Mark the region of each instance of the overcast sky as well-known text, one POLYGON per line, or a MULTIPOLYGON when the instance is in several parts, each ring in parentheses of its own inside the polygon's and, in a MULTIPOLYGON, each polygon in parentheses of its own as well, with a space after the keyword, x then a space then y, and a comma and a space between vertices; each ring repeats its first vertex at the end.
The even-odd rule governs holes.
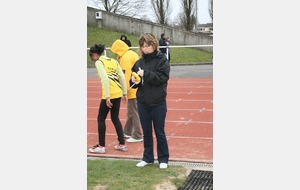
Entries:
MULTIPOLYGON (((211 22, 211 18, 210 18, 208 10, 209 10, 208 1, 210 0, 198 0, 198 16, 197 14, 198 19, 198 23, 202 24, 209 23, 211 22)), ((182 8, 181 3, 180 5, 180 0, 170 0, 170 4, 172 11, 171 15, 171 19, 174 20, 177 16, 182 8)), ((149 8, 149 14, 146 15, 153 21, 154 17, 154 16, 152 13, 152 11, 150 5, 151 0, 145 0, 146 3, 149 8)), ((92 5, 93 4, 91 0, 87 0, 87 5, 92 5)))
MULTIPOLYGON (((197 14, 198 19, 198 23, 202 24, 209 23, 211 22, 211 18, 210 18, 208 10, 209 10, 208 1, 210 0, 198 0, 198 16, 197 14)), ((170 2, 172 9, 173 10, 171 15, 172 19, 174 19, 182 8, 180 2, 180 0, 170 0, 170 2)), ((149 2, 152 0, 148 0, 149 2)))

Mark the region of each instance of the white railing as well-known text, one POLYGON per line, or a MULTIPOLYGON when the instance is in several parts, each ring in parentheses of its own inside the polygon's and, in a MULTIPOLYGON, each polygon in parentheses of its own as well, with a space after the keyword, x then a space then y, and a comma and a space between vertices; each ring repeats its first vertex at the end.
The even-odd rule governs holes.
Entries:
MULTIPOLYGON (((159 48, 167 48, 167 49, 165 50, 167 50, 166 55, 167 53, 167 59, 168 57, 168 53, 169 49, 168 48, 185 48, 185 47, 189 48, 190 47, 213 47, 213 45, 181 45, 183 46, 177 45, 179 46, 159 46, 159 48)), ((106 55, 106 51, 110 49, 111 48, 105 48, 104 53, 105 57, 106 55)), ((132 49, 137 49, 140 47, 129 47, 132 49)), ((90 48, 87 48, 88 51, 90 48)))

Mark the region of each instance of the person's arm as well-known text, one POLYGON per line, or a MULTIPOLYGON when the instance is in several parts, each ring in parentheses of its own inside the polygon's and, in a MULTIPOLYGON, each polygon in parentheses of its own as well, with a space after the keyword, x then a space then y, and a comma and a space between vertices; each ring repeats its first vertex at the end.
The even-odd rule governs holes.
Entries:
POLYGON ((127 89, 125 76, 119 63, 117 62, 118 69, 118 73, 119 79, 121 86, 123 94, 123 96, 127 96, 127 89))
POLYGON ((122 98, 122 102, 125 104, 127 101, 127 87, 125 76, 121 67, 119 63, 117 61, 118 69, 118 73, 119 79, 121 86, 123 94, 122 98))
POLYGON ((105 69, 104 64, 99 60, 97 61, 96 61, 95 65, 97 69, 98 72, 97 73, 99 77, 101 80, 102 84, 104 88, 104 92, 107 99, 108 98, 110 97, 109 82, 108 76, 105 69))

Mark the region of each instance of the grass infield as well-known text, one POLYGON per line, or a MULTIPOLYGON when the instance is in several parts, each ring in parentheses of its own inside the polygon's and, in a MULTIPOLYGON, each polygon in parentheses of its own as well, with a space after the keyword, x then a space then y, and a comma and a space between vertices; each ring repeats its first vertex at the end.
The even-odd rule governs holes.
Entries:
POLYGON ((159 165, 156 163, 140 168, 136 167, 137 161, 125 160, 119 160, 99 159, 97 160, 87 160, 87 190, 103 189, 108 190, 154 190, 161 184, 169 184, 169 186, 176 187, 176 189, 182 187, 184 183, 187 178, 185 174, 187 170, 182 166, 170 166, 166 169, 159 169, 159 165))
MULTIPOLYGON (((182 64, 208 63, 211 63, 213 58, 213 53, 198 49, 199 48, 171 48, 171 65, 182 64)), ((101 28, 95 27, 89 27, 88 25, 87 30, 87 48, 89 48, 95 44, 103 44, 107 47, 111 47, 111 46, 115 40, 120 39, 120 37, 123 33, 113 31, 101 28)), ((131 41, 132 47, 137 47, 138 45, 138 41, 140 36, 130 35, 132 34, 125 34, 130 41, 131 41)), ((90 59, 87 50, 87 66, 90 67, 94 67, 94 65, 90 59)), ((116 58, 116 56, 109 50, 107 50, 107 56, 112 58, 116 58)), ((137 49, 132 49, 133 51, 137 51, 137 49)), ((170 44, 171 46, 177 44, 170 44)), ((159 40, 159 37, 156 38, 159 40)))

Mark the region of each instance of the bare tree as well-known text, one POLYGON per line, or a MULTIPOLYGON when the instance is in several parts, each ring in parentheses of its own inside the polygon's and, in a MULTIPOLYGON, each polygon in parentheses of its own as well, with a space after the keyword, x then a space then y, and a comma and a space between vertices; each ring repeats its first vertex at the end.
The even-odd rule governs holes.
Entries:
POLYGON ((170 15, 172 11, 169 5, 170 4, 170 0, 152 0, 151 3, 152 11, 153 9, 156 19, 157 22, 164 25, 168 25, 169 23, 170 15))
POLYGON ((182 11, 179 15, 180 25, 184 27, 185 29, 190 31, 193 30, 194 27, 196 22, 196 18, 194 14, 195 14, 195 0, 181 0, 181 4, 183 8, 182 11))
POLYGON ((174 20, 174 23, 176 23, 176 27, 181 29, 184 30, 185 30, 184 21, 184 16, 183 12, 180 12, 176 17, 174 20))
POLYGON ((209 14, 212 20, 213 20, 213 0, 209 0, 209 14))
POLYGON ((139 14, 144 12, 145 6, 144 0, 101 0, 92 0, 92 1, 97 7, 102 8, 107 11, 110 12, 118 14, 123 15, 134 17, 139 15, 139 14))

